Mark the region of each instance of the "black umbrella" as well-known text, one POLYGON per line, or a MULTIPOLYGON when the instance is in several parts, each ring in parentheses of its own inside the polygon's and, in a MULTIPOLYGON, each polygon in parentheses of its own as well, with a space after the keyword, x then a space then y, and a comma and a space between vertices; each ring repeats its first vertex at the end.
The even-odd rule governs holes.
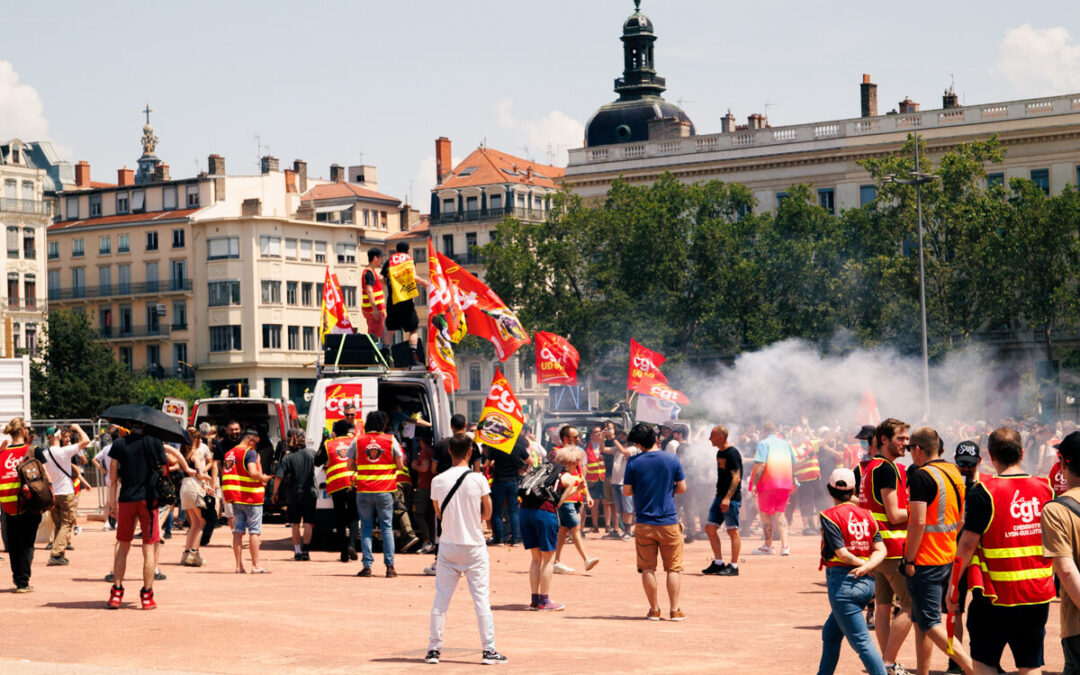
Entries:
POLYGON ((175 419, 162 411, 146 405, 138 404, 113 405, 102 413, 102 417, 113 423, 128 427, 139 425, 145 427, 147 434, 158 438, 163 441, 171 441, 189 445, 191 441, 186 429, 175 419))

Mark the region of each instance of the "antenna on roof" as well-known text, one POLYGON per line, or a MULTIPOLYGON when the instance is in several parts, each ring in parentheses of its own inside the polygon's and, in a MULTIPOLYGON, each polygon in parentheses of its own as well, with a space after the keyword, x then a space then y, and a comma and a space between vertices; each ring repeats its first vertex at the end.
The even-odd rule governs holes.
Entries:
POLYGON ((364 153, 361 151, 359 151, 360 164, 363 165, 364 163, 363 156, 364 158, 364 153))
POLYGON ((764 103, 765 117, 767 122, 769 115, 769 108, 777 106, 782 104, 780 102, 776 102, 767 101, 764 103))
POLYGON ((526 145, 522 145, 524 146, 519 146, 523 149, 525 158, 529 161, 533 161, 530 155, 528 146, 526 145))
POLYGON ((679 98, 676 102, 679 107, 682 107, 684 103, 696 103, 696 101, 691 100, 684 98, 679 98))
MULTIPOLYGON (((256 140, 257 146, 257 155, 255 165, 261 169, 261 159, 263 155, 264 146, 261 143, 261 137, 256 132, 251 136, 256 140)), ((269 150, 268 146, 265 150, 269 150)))

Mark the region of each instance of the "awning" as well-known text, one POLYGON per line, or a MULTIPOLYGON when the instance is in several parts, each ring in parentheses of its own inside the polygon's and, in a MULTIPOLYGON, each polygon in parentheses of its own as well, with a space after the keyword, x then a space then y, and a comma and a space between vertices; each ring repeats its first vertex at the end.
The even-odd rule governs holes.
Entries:
POLYGON ((347 204, 343 205, 338 205, 315 207, 315 213, 319 214, 324 213, 334 213, 346 211, 352 209, 352 204, 347 204))

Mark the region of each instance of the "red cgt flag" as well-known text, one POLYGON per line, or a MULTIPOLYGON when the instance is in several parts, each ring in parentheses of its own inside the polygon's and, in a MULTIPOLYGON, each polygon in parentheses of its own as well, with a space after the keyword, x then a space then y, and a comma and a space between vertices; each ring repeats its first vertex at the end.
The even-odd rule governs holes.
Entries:
POLYGON ((542 384, 550 384, 573 385, 577 383, 577 370, 580 359, 579 354, 567 339, 549 332, 537 331, 535 335, 537 383, 542 384))
POLYGON ((628 390, 636 391, 638 385, 645 376, 651 374, 653 380, 662 383, 666 383, 667 379, 660 371, 659 366, 664 363, 665 357, 644 347, 631 338, 630 343, 630 359, 627 386, 628 390))
POLYGON ((871 425, 875 426, 880 424, 881 420, 875 398, 870 385, 868 385, 866 390, 862 397, 855 416, 854 422, 856 426, 871 425))
MULTIPOLYGON (((428 296, 429 315, 443 315, 448 335, 451 342, 457 343, 463 338, 466 332, 466 322, 464 314, 458 300, 458 294, 452 281, 445 275, 438 255, 430 255, 429 260, 429 273, 428 296)), ((428 251, 435 251, 430 237, 428 243, 428 251)))
POLYGON ((441 376, 446 394, 452 394, 460 385, 453 348, 446 330, 433 325, 433 316, 429 315, 428 329, 427 358, 429 372, 441 376))
POLYGON ((469 333, 489 340, 494 346, 499 360, 504 361, 522 346, 530 343, 531 339, 518 318, 489 287, 445 256, 436 252, 445 276, 457 286, 459 304, 464 313, 469 333))
POLYGON ((651 374, 647 374, 642 378, 634 389, 638 393, 643 395, 650 396, 681 405, 689 405, 690 401, 688 397, 680 391, 673 389, 664 382, 657 381, 651 374))
POLYGON ((354 333, 355 329, 350 322, 336 274, 331 274, 327 265, 325 274, 322 303, 322 312, 320 332, 324 341, 326 333, 354 333))

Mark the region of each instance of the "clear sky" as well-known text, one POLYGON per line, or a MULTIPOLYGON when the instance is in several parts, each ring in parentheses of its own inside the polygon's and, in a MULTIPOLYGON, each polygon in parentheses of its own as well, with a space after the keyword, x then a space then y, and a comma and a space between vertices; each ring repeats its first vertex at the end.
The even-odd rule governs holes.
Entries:
MULTIPOLYGON (((621 73, 621 23, 634 10, 631 0, 421 0, 286 3, 276 1, 96 2, 5 2, 0 54, 0 138, 52 139, 67 159, 90 161, 94 180, 115 181, 117 167, 137 165, 144 104, 151 103, 159 155, 179 178, 205 170, 208 153, 224 154, 228 173, 256 173, 260 146, 287 165, 297 158, 307 160, 311 176, 328 177, 330 163, 376 165, 380 191, 411 200, 426 213, 434 177, 434 139, 443 134, 452 140, 455 160, 482 144, 539 161, 566 165, 565 148, 581 145, 585 123, 598 106, 613 99, 612 80, 621 73)), ((929 109, 938 107, 952 77, 963 104, 1080 92, 1080 6, 1073 0, 885 3, 847 0, 748 2, 709 0, 643 0, 642 11, 651 17, 657 30, 656 63, 669 88, 665 97, 684 106, 700 133, 716 132, 728 107, 741 122, 751 113, 767 113, 773 126, 858 116, 860 75, 865 72, 879 85, 879 111, 884 113, 907 95, 929 109)))

